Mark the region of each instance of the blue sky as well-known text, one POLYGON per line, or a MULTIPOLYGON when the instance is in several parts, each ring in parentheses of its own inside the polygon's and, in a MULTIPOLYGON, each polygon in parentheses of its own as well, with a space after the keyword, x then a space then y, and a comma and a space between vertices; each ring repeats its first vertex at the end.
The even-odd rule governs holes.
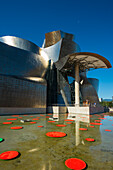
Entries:
MULTIPOLYGON (((56 0, 58 1, 50 0, 21 0, 17 1, 11 0, 5 0, 0 2, 0 36, 11 35, 23 38, 31 41, 35 43, 39 46, 42 45, 45 33, 50 32, 56 30, 61 30, 65 32, 71 33, 75 35, 75 41, 81 46, 81 51, 88 52, 92 52, 97 53, 107 58, 113 66, 113 0, 56 0)), ((88 73, 88 77, 91 77, 99 79, 99 97, 106 98, 111 98, 113 95, 113 68, 109 69, 100 69, 92 71, 88 73)))

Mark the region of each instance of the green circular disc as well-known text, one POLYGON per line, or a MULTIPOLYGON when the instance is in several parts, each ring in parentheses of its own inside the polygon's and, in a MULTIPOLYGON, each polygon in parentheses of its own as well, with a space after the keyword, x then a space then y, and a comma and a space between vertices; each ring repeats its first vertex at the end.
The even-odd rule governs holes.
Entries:
POLYGON ((0 142, 1 142, 5 139, 2 138, 0 138, 0 142))

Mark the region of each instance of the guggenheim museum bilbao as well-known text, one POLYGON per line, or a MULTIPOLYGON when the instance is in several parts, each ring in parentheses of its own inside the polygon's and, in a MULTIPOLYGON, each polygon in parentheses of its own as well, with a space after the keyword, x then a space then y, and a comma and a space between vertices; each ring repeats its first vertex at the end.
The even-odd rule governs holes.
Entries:
POLYGON ((23 113, 27 112, 36 113, 46 113, 47 109, 48 108, 64 106, 66 107, 68 112, 74 112, 74 110, 82 108, 86 108, 86 103, 91 105, 96 104, 96 107, 100 107, 99 103, 98 94, 98 87, 99 83, 98 79, 92 78, 87 78, 86 73, 91 70, 101 68, 111 68, 111 64, 107 59, 102 56, 95 53, 87 52, 81 52, 79 45, 73 41, 74 37, 73 34, 66 33, 59 30, 51 32, 45 34, 45 38, 42 47, 39 47, 35 44, 27 40, 12 36, 4 36, 0 38, 0 113, 23 113), (74 78, 73 79, 73 83, 69 81, 70 77, 74 78))

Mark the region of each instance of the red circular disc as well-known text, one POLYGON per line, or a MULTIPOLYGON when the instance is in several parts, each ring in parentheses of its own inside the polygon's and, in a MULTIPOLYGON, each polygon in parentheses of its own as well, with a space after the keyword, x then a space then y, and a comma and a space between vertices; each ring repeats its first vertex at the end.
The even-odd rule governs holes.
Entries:
POLYGON ((79 130, 87 131, 87 128, 79 128, 79 130))
POLYGON ((36 122, 29 122, 32 124, 38 123, 36 122))
POLYGON ((59 124, 55 126, 61 127, 65 127, 67 125, 59 124))
POLYGON ((104 130, 107 131, 111 132, 111 130, 107 129, 104 130))
POLYGON ((17 127, 12 127, 10 128, 15 130, 18 129, 22 129, 24 127, 20 126, 15 126, 17 127))
POLYGON ((31 120, 40 120, 38 118, 34 118, 31 120))
POLYGON ((3 122, 3 124, 12 124, 12 122, 3 122))
POLYGON ((80 159, 76 158, 69 158, 71 159, 67 159, 65 162, 65 164, 68 168, 76 170, 81 170, 85 168, 86 167, 86 163, 80 159))
POLYGON ((46 116, 46 118, 50 118, 50 116, 46 116))
POLYGON ((97 123, 93 122, 89 124, 96 125, 102 125, 102 123, 97 123))
POLYGON ((47 115, 53 115, 51 113, 47 115))
POLYGON ((14 117, 18 117, 20 115, 11 115, 14 117))
POLYGON ((2 152, 4 153, 0 154, 0 159, 7 160, 12 159, 18 156, 19 154, 19 152, 15 151, 8 151, 6 152, 2 152))
POLYGON ((6 119, 9 120, 17 120, 17 118, 8 118, 10 119, 6 119))
POLYGON ((101 122, 101 120, 94 120, 97 122, 101 122))
POLYGON ((37 117, 35 118, 39 118, 41 117, 37 117))
POLYGON ((103 119, 103 120, 108 118, 100 118, 98 119, 103 119))
POLYGON ((95 141, 93 138, 86 138, 85 140, 92 142, 95 141))
POLYGON ((50 122, 56 122, 54 121, 47 121, 50 122))
POLYGON ((32 117, 34 116, 29 116, 32 117))
POLYGON ((90 126, 88 127, 94 128, 96 126, 90 126))
POLYGON ((62 132, 50 132, 46 133, 47 136, 52 137, 62 137, 66 136, 66 133, 62 132))
POLYGON ((19 117, 17 118, 21 118, 23 117, 19 117))
POLYGON ((65 122, 68 124, 73 124, 70 122, 65 122))
POLYGON ((66 121, 73 121, 75 120, 68 119, 63 120, 66 121))
POLYGON ((41 115, 39 116, 45 116, 43 115, 39 114, 41 115))
POLYGON ((40 127, 45 127, 43 126, 37 126, 40 127))

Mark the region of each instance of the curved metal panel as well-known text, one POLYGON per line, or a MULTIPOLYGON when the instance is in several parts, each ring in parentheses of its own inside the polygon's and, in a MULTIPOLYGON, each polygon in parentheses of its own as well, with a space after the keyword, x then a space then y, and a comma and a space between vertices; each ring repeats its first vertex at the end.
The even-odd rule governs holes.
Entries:
POLYGON ((21 49, 25 50, 38 54, 39 52, 39 47, 35 44, 29 41, 18 37, 10 36, 2 36, 4 37, 0 37, 0 42, 2 42, 8 45, 21 49))
POLYGON ((14 47, 8 45, 1 42, 0 43, 0 72, 1 74, 12 75, 21 76, 25 77, 26 76, 30 76, 34 77, 35 76, 40 77, 44 77, 46 71, 48 67, 48 60, 47 55, 45 55, 43 54, 42 56, 38 54, 37 54, 27 51, 14 47))
POLYGON ((79 46, 77 46, 79 45, 74 42, 64 38, 63 37, 62 42, 60 53, 59 59, 64 57, 68 55, 69 54, 76 53, 74 52, 79 52, 80 50, 79 46))
MULTIPOLYGON (((83 81, 82 85, 80 85, 80 89, 82 97, 82 100, 83 102, 87 100, 91 103, 99 103, 99 101, 96 89, 95 89, 91 83, 89 82, 87 78, 84 78, 83 81)), ((97 83, 96 80, 95 82, 97 83)))
MULTIPOLYGON (((0 75, 0 107, 24 107, 41 108, 46 108, 46 93, 47 85, 45 80, 43 79, 38 81, 28 80, 25 79, 12 76, 0 75)), ((29 77, 28 79, 30 79, 29 77)))
POLYGON ((42 50, 48 55, 49 59, 53 60, 53 62, 57 62, 59 59, 60 52, 61 48, 62 39, 55 44, 51 46, 45 48, 39 49, 42 50))
POLYGON ((95 78, 87 78, 89 83, 92 84, 92 85, 95 89, 98 95, 99 82, 99 80, 95 78))
POLYGON ((55 44, 59 41, 61 40, 61 34, 59 29, 58 31, 56 31, 50 32, 45 34, 45 47, 47 47, 51 46, 55 44))

